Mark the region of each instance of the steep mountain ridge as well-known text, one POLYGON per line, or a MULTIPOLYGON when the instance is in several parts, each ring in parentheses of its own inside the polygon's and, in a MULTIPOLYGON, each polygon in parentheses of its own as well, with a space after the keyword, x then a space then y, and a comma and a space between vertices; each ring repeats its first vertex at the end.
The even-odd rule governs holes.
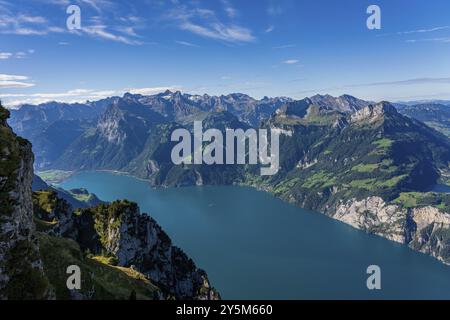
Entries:
MULTIPOLYGON (((184 126, 172 123, 168 125, 160 125, 156 129, 149 137, 146 144, 141 153, 137 158, 133 159, 130 163, 124 170, 138 177, 150 180, 154 185, 177 186, 212 184, 216 185, 221 184, 232 184, 242 181, 244 166, 231 166, 213 165, 209 166, 199 165, 186 165, 178 166, 173 164, 171 157, 171 152, 173 148, 178 142, 171 142, 171 133, 176 129, 181 128, 185 128, 193 134, 193 128, 192 124, 184 126)), ((236 116, 227 111, 218 111, 205 114, 200 118, 196 120, 202 120, 203 130, 214 128, 225 132, 226 129, 241 129, 246 130, 251 127, 238 120, 236 116)))
MULTIPOLYGON (((306 189, 300 185, 299 195, 303 198, 310 193, 314 194, 315 186, 321 186, 320 181, 329 188, 345 189, 349 192, 368 196, 373 195, 392 197, 402 190, 427 190, 435 183, 441 171, 447 169, 450 158, 450 144, 442 135, 420 123, 399 114, 392 105, 386 102, 368 106, 349 116, 347 123, 342 126, 321 126, 309 123, 293 123, 284 119, 282 123, 276 122, 270 125, 292 132, 292 136, 285 136, 280 140, 281 172, 287 173, 287 177, 277 176, 268 179, 277 183, 295 178, 300 181, 311 179, 311 184, 306 184, 306 189), (334 184, 342 178, 341 186, 334 184), (313 185, 314 178, 319 180, 313 185), (377 180, 380 184, 376 185, 377 180)), ((337 195, 345 199, 349 197, 342 193, 337 195)), ((329 200, 334 197, 328 197, 323 199, 329 200)), ((305 205, 304 198, 300 205, 305 205)), ((316 190, 322 192, 327 190, 316 190)))
POLYGON ((343 95, 338 97, 334 97, 330 95, 316 95, 310 98, 313 103, 323 107, 331 109, 345 113, 353 113, 373 103, 374 102, 365 101, 349 95, 343 95))
POLYGON ((265 119, 280 106, 285 103, 292 100, 289 98, 281 97, 271 98, 265 97, 259 100, 242 93, 233 93, 228 95, 212 96, 206 94, 202 95, 196 95, 184 94, 179 91, 173 92, 169 90, 159 94, 148 96, 125 94, 124 98, 132 99, 136 102, 148 107, 164 116, 169 121, 174 121, 182 124, 190 121, 191 117, 203 113, 222 111, 227 111, 237 116, 239 120, 253 126, 257 126, 260 122, 265 119))
POLYGON ((33 155, 31 151, 31 146, 27 141, 16 136, 8 125, 6 121, 10 113, 0 105, 0 230, 0 299, 41 299, 50 298, 52 294, 46 277, 43 270, 43 264, 39 252, 39 245, 36 237, 32 214, 32 194, 31 187, 33 176, 33 155))
POLYGON ((94 124, 96 120, 105 110, 104 102, 99 101, 98 103, 88 104, 82 104, 76 103, 72 104, 53 102, 44 103, 36 106, 32 105, 23 105, 19 108, 10 110, 11 115, 9 123, 17 134, 26 138, 32 142, 33 148, 36 156, 35 163, 37 168, 44 168, 52 164, 62 153, 64 149, 86 130, 94 124))
MULTIPOLYGON (((23 105, 16 109, 11 110, 12 116, 9 122, 15 131, 32 142, 36 159, 35 165, 37 169, 44 170, 57 166, 65 161, 66 155, 62 154, 73 144, 77 145, 77 138, 88 137, 95 139, 93 132, 104 126, 103 135, 113 134, 114 124, 104 117, 110 116, 119 118, 119 112, 114 113, 111 107, 119 105, 130 105, 139 106, 148 114, 141 116, 144 120, 147 116, 155 118, 157 113, 165 123, 176 122, 180 124, 188 124, 196 119, 204 117, 211 112, 227 111, 237 116, 239 120, 253 126, 257 126, 262 121, 268 118, 272 112, 285 103, 292 100, 288 98, 272 98, 264 97, 261 101, 244 94, 233 94, 218 96, 184 94, 178 91, 174 92, 168 90, 158 94, 146 96, 138 94, 125 93, 123 97, 112 97, 93 102, 79 103, 72 104, 51 102, 35 106, 31 105, 23 105), (149 115, 151 109, 155 114, 149 115), (64 160, 58 161, 61 157, 64 160)), ((114 161, 119 163, 125 159, 121 158, 114 161)), ((111 160, 106 158, 105 163, 111 160)), ((83 165, 77 162, 77 166, 83 165)))
POLYGON ((117 170, 125 166, 135 157, 141 152, 149 133, 153 127, 163 121, 163 117, 149 108, 144 107, 130 99, 120 100, 111 105, 99 119, 96 125, 96 127, 87 131, 73 142, 64 152, 60 158, 55 162, 54 166, 63 169, 81 169, 85 170, 96 169, 102 169, 117 170))

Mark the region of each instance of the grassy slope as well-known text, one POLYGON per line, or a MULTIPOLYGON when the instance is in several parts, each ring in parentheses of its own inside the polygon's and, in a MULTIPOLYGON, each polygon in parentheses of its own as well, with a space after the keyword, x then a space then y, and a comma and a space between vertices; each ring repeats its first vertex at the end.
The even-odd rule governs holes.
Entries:
POLYGON ((42 233, 38 233, 41 254, 44 264, 44 268, 51 284, 54 287, 57 299, 70 299, 70 293, 66 286, 66 282, 69 275, 66 274, 66 267, 72 265, 78 265, 81 269, 82 275, 82 282, 81 293, 88 295, 92 293, 92 299, 102 300, 105 299, 129 299, 133 290, 136 292, 136 298, 144 300, 153 299, 159 290, 156 286, 155 286, 141 274, 129 268, 124 268, 111 265, 109 260, 99 257, 91 257, 84 255, 77 243, 69 239, 53 237, 42 233))

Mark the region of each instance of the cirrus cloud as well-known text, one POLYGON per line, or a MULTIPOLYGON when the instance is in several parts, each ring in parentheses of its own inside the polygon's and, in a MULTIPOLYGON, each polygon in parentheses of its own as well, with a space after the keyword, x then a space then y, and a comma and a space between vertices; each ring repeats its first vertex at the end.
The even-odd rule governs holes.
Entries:
POLYGON ((283 64, 292 65, 299 63, 299 60, 295 59, 290 59, 282 61, 283 64))
POLYGON ((246 43, 255 41, 256 39, 251 30, 234 22, 234 18, 237 14, 237 11, 230 5, 229 1, 223 1, 222 3, 230 21, 222 21, 213 10, 203 8, 192 5, 178 5, 171 9, 165 17, 166 20, 175 22, 175 25, 181 30, 188 31, 201 37, 232 43, 246 43))
POLYGON ((1 74, 0 74, 0 89, 5 88, 27 88, 32 87, 36 84, 28 82, 26 82, 30 79, 26 76, 17 75, 1 74))
MULTIPOLYGON (((127 92, 134 94, 151 95, 169 90, 174 91, 181 90, 181 86, 160 86, 156 87, 126 88, 115 90, 99 90, 79 88, 61 92, 48 92, 24 94, 25 93, 8 93, 0 94, 0 98, 4 101, 4 105, 9 108, 13 108, 25 104, 31 104, 36 105, 52 101, 56 101, 68 103, 83 103, 87 101, 93 101, 115 96, 119 96, 127 92)), ((29 78, 22 76, 0 75, 0 84, 3 79, 8 79, 25 80, 29 78)))

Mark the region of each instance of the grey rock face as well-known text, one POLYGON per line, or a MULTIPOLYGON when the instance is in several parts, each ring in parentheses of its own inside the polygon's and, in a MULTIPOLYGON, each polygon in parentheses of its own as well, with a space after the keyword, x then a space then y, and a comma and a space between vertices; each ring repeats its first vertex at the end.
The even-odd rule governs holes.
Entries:
POLYGON ((78 243, 83 250, 89 249, 91 253, 117 257, 117 265, 130 268, 143 274, 163 291, 166 298, 209 300, 219 298, 218 293, 211 287, 205 272, 197 268, 193 261, 180 249, 173 246, 169 237, 153 219, 145 214, 141 214, 137 204, 126 201, 117 201, 110 204, 103 204, 96 207, 82 209, 74 214, 71 206, 64 200, 52 197, 58 195, 54 193, 49 195, 54 206, 40 215, 40 210, 35 209, 38 218, 48 221, 58 221, 44 232, 50 235, 72 239, 78 243))
POLYGON ((140 213, 136 205, 126 207, 118 220, 112 219, 108 222, 107 239, 104 245, 108 251, 116 255, 121 266, 129 266, 134 265, 137 270, 146 275, 154 282, 167 292, 179 299, 193 299, 206 300, 215 299, 219 297, 216 291, 211 288, 209 281, 205 272, 197 268, 192 260, 180 249, 173 246, 169 237, 153 219, 147 215, 140 213))
POLYGON ((358 201, 355 199, 339 205, 333 217, 338 220, 348 224, 358 229, 381 236, 393 241, 401 243, 405 243, 405 225, 407 214, 407 210, 401 210, 398 206, 386 204, 382 198, 378 197, 371 197, 358 201))
POLYGON ((377 121, 383 118, 386 113, 395 113, 396 115, 397 111, 394 106, 387 102, 381 102, 374 105, 370 105, 358 111, 351 115, 351 123, 366 121, 364 122, 372 123, 377 121))
POLYGON ((0 190, 0 299, 37 299, 48 298, 51 294, 48 289, 48 284, 44 275, 42 263, 39 254, 38 243, 34 233, 35 229, 33 219, 31 183, 33 179, 33 157, 30 144, 24 140, 18 139, 7 125, 5 119, 0 119, 0 172, 2 184, 0 190))
POLYGON ((434 207, 428 206, 409 209, 403 209, 396 205, 389 204, 379 197, 370 197, 359 201, 355 199, 338 205, 332 217, 356 228, 370 233, 375 234, 393 241, 404 244, 415 250, 432 256, 450 266, 450 215, 434 207))

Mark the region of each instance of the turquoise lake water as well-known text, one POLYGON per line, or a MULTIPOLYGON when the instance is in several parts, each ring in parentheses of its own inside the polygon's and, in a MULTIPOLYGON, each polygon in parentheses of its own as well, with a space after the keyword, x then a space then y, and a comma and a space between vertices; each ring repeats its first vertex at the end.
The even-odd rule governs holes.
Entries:
POLYGON ((143 211, 155 218, 173 240, 174 244, 182 248, 202 268, 206 270, 212 283, 219 291, 224 299, 450 299, 450 268, 430 257, 413 251, 404 246, 361 232, 318 213, 304 210, 283 202, 266 193, 243 187, 196 187, 165 189, 152 189, 147 182, 126 176, 102 172, 85 172, 73 176, 59 186, 68 189, 83 187, 96 194, 104 201, 127 199, 137 202, 143 211), (366 270, 369 265, 378 265, 381 269, 381 291, 369 291, 366 286, 366 270))

